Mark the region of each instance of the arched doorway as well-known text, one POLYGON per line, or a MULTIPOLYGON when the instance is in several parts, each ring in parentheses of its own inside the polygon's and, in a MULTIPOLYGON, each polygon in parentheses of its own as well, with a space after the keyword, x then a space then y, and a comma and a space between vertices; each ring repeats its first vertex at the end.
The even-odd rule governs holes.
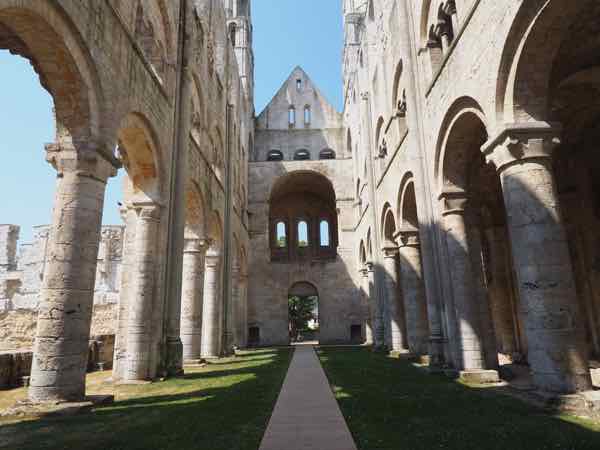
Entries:
POLYGON ((290 337, 290 343, 303 342, 311 342, 318 341, 319 329, 319 296, 317 288, 313 284, 306 282, 298 282, 291 287, 288 294, 288 318, 290 337))

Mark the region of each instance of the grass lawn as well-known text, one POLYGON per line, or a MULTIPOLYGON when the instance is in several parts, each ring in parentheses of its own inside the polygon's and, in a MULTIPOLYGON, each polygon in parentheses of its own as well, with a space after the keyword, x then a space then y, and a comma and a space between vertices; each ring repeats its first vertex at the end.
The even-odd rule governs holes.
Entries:
POLYGON ((350 429, 360 450, 473 449, 531 449, 600 449, 600 424, 572 416, 556 415, 542 411, 511 397, 491 392, 491 388, 479 389, 465 386, 444 377, 424 374, 409 363, 372 352, 365 348, 347 349, 324 348, 318 351, 319 356, 350 429))
MULTIPOLYGON (((234 358, 224 359, 204 367, 187 370, 184 377, 146 385, 116 387, 101 382, 111 373, 93 374, 88 378, 88 392, 92 394, 114 392, 116 397, 114 405, 97 408, 90 412, 76 416, 14 421, 6 418, 0 425, 0 448, 25 450, 32 449, 60 449, 113 450, 158 449, 257 450, 265 430, 290 362, 292 351, 285 349, 245 352, 234 358)), ((20 390, 0 392, 0 406, 24 396, 26 392, 20 390)))

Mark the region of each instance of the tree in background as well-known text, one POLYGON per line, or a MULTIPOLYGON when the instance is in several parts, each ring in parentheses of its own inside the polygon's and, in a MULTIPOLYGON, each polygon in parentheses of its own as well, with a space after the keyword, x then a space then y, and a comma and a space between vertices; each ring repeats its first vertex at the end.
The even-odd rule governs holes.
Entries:
POLYGON ((299 336, 301 333, 309 330, 309 321, 317 319, 316 311, 317 297, 306 297, 290 296, 288 302, 290 330, 290 339, 293 341, 297 341, 299 336))

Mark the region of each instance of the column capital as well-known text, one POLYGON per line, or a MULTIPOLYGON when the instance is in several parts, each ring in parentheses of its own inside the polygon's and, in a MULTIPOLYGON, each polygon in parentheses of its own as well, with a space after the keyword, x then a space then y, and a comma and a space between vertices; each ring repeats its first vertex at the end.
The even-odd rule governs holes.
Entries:
POLYGON ((206 252, 208 248, 208 242, 206 239, 198 238, 186 238, 184 241, 184 247, 183 252, 189 254, 201 254, 206 252))
POLYGON ((106 158, 98 145, 92 142, 76 145, 72 143, 51 143, 45 145, 46 157, 46 161, 58 172, 58 176, 61 177, 67 172, 74 173, 77 175, 92 178, 105 183, 110 178, 116 176, 118 167, 106 158))
POLYGON ((220 254, 217 250, 213 250, 209 249, 206 254, 205 257, 205 264, 206 268, 215 269, 217 268, 220 262, 221 255, 220 254))
POLYGON ((161 213, 161 206, 154 202, 132 202, 132 207, 138 211, 139 219, 142 220, 152 221, 159 222, 161 213))
POLYGON ((402 229, 395 233, 394 237, 400 244, 400 248, 405 247, 419 247, 420 243, 420 237, 418 229, 406 229, 402 229))
POLYGON ((551 159, 555 149, 561 142, 562 126, 558 123, 538 122, 507 124, 504 129, 493 138, 486 142, 481 149, 485 156, 487 162, 494 165, 497 171, 501 172, 506 168, 515 163, 533 159, 551 159))
POLYGON ((442 216, 457 214, 464 215, 466 207, 468 202, 468 198, 467 194, 464 190, 457 188, 449 188, 443 191, 439 196, 439 200, 443 201, 443 207, 442 216))
POLYGON ((384 244, 382 248, 383 257, 386 259, 395 259, 399 252, 398 245, 394 242, 387 240, 384 244))

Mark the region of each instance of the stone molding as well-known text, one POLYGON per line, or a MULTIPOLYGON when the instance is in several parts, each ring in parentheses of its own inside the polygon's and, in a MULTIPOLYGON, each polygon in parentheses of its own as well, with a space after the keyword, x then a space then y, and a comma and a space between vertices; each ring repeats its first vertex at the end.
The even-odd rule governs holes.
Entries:
POLYGON ((63 177, 66 172, 74 173, 79 176, 91 178, 106 183, 109 178, 116 176, 118 167, 106 159, 101 153, 98 146, 93 143, 89 143, 75 147, 73 144, 57 143, 45 144, 46 160, 58 173, 58 177, 63 177))
POLYGON ((554 151, 561 142, 562 127, 559 123, 537 122, 514 124, 508 125, 495 137, 484 144, 481 149, 488 163, 494 165, 499 173, 516 163, 534 159, 551 159, 554 151))
POLYGON ((420 247, 420 238, 419 231, 415 229, 403 229, 395 233, 394 238, 400 243, 399 247, 412 247, 416 248, 420 247))
POLYGON ((192 239, 185 239, 184 244, 183 253, 188 254, 200 254, 204 253, 208 250, 209 244, 208 239, 194 238, 192 239))
POLYGON ((443 217, 454 214, 464 215, 467 206, 468 200, 467 194, 464 190, 456 188, 450 188, 445 190, 439 195, 439 199, 443 202, 444 207, 442 213, 443 217))

